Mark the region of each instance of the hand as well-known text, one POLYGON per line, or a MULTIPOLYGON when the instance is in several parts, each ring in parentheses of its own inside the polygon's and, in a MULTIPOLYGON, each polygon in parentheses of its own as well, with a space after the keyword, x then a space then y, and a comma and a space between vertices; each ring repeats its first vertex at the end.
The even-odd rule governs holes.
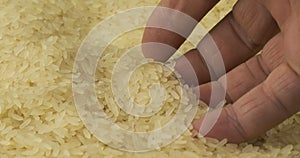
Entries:
MULTIPOLYGON (((202 61, 201 56, 197 49, 190 50, 184 55, 193 67, 193 71, 186 69, 186 65, 181 58, 178 59, 175 68, 181 74, 183 78, 188 84, 192 85, 197 83, 191 79, 191 73, 196 72, 199 85, 194 88, 201 93, 200 98, 207 103, 210 102, 210 95, 211 85, 216 85, 219 91, 226 91, 226 100, 229 104, 223 108, 220 116, 213 128, 206 136, 221 139, 227 138, 231 142, 238 143, 252 139, 262 134, 285 120, 300 110, 300 0, 239 0, 231 12, 209 32, 221 52, 224 62, 227 74, 216 74, 219 79, 211 81, 206 65, 202 61), (227 75, 227 81, 226 90, 220 81, 224 75, 227 75), (259 50, 262 50, 262 54, 256 55, 259 50)), ((159 5, 165 7, 178 10, 200 21, 203 17, 219 0, 162 0, 159 5)), ((178 49, 186 39, 181 36, 166 30, 148 27, 144 32, 143 43, 154 42, 163 43, 178 49)), ((146 57, 154 58, 155 60, 165 62, 174 52, 174 50, 166 50, 153 54, 150 47, 144 47, 143 52, 146 57)), ((154 20, 162 23, 166 22, 153 14, 149 20, 149 24, 154 20)), ((200 128, 203 118, 192 123, 196 131, 200 128)), ((190 33, 195 26, 191 26, 186 29, 190 33)), ((180 21, 180 19, 171 17, 172 22, 180 21)), ((204 38, 199 44, 205 43, 204 38)))

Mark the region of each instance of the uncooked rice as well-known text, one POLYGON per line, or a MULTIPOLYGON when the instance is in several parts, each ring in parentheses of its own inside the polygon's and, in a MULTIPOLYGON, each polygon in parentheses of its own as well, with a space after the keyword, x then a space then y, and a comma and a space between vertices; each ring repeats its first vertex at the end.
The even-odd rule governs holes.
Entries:
MULTIPOLYGON (((136 153, 124 152, 111 148, 97 140, 83 124, 79 117, 74 104, 72 93, 72 74, 74 59, 81 43, 90 30, 98 23, 108 17, 126 9, 141 6, 157 5, 158 0, 75 0, 62 1, 48 0, 0 0, 0 53, 0 88, 0 158, 35 157, 98 157, 108 158, 117 157, 170 157, 174 158, 218 157, 300 157, 300 114, 296 114, 284 122, 260 137, 248 143, 234 144, 227 143, 226 140, 218 141, 211 138, 203 138, 195 139, 191 137, 194 133, 187 131, 173 143, 157 150, 143 153, 136 153)), ((109 87, 111 71, 116 60, 123 51, 139 43, 143 30, 139 29, 127 33, 115 41, 106 49, 104 54, 101 58, 102 64, 98 65, 96 75, 96 85, 98 100, 103 103, 103 108, 109 117, 122 128, 134 131, 150 131, 166 124, 179 108, 177 106, 181 95, 185 90, 171 72, 158 64, 148 64, 138 69, 130 80, 130 93, 138 104, 149 104, 149 93, 143 90, 149 89, 150 83, 157 82, 162 83, 168 93, 166 102, 161 110, 155 115, 151 117, 140 118, 127 115, 116 107, 111 95, 111 87, 109 87)), ((221 18, 225 16, 233 5, 236 0, 227 0, 219 3, 204 19, 201 23, 208 29, 212 28, 221 18)), ((197 33, 197 29, 190 38, 191 41, 198 41, 202 36, 197 33)), ((187 41, 179 51, 184 52, 193 46, 187 41)), ((198 116, 205 111, 206 107, 200 102, 198 116)), ((188 105, 190 100, 183 100, 184 104, 188 105)), ((103 132, 108 132, 104 127, 103 132)))

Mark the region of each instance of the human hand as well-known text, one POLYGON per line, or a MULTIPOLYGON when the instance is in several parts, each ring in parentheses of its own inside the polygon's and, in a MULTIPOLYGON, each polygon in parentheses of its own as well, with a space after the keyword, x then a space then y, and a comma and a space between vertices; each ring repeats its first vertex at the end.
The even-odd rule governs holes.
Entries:
MULTIPOLYGON (((194 89, 200 93, 199 97, 206 103, 210 102, 211 85, 218 87, 218 91, 226 91, 226 100, 229 104, 222 109, 220 116, 212 129, 206 136, 221 139, 226 138, 231 142, 237 143, 249 140, 256 137, 277 125, 300 110, 300 0, 239 0, 231 12, 209 32, 219 49, 223 58, 227 74, 216 74, 217 80, 211 80, 207 67, 197 49, 190 50, 184 55, 193 67, 194 70, 187 69, 186 63, 180 58, 177 60, 175 68, 182 76, 185 81, 191 85, 199 83, 194 89), (227 85, 223 85, 220 81, 226 75, 227 81, 227 85), (192 73, 196 73, 198 82, 191 79, 192 73), (259 50, 262 50, 262 54, 256 55, 259 50)), ((159 5, 165 7, 178 10, 192 17, 198 21, 219 1, 217 0, 162 0, 159 5)), ((142 43, 155 42, 166 44, 178 49, 186 39, 177 34, 166 30, 148 27, 145 31, 142 43)), ((153 54, 151 47, 144 47, 143 52, 146 57, 154 58, 155 60, 165 62, 174 52, 174 50, 164 50, 153 54)), ((198 131, 203 121, 203 117, 193 123, 194 128, 198 131)), ((150 17, 149 22, 153 21, 165 23, 158 15, 150 17)), ((190 33, 195 26, 189 26, 186 31, 190 33)), ((204 38, 198 46, 203 47, 206 39, 204 38)), ((180 19, 172 17, 174 23, 180 19)), ((222 100, 214 100, 211 102, 218 102, 222 100)))

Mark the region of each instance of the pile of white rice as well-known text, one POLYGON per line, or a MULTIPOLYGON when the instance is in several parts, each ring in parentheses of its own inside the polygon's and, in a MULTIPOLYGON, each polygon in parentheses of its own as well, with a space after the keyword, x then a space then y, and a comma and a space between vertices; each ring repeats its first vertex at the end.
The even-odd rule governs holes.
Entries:
MULTIPOLYGON (((72 93, 72 68, 75 56, 82 41, 88 33, 96 24, 119 11, 139 6, 156 5, 158 0, 90 0, 86 1, 80 0, 57 1, 53 0, 0 0, 0 123, 0 157, 6 158, 23 157, 98 157, 110 158, 115 157, 179 157, 268 157, 300 157, 300 114, 297 114, 259 138, 251 142, 239 144, 226 144, 226 140, 220 141, 206 138, 196 139, 191 137, 192 133, 188 130, 178 139, 169 145, 151 152, 141 153, 132 153, 115 150, 97 140, 85 127, 79 117, 74 104, 72 93)), ((115 41, 108 47, 100 60, 103 64, 97 65, 96 80, 98 100, 104 105, 105 112, 122 128, 134 131, 150 131, 163 125, 169 121, 170 117, 176 113, 180 91, 179 81, 160 64, 148 64, 138 69, 129 82, 131 95, 138 104, 149 104, 149 93, 141 93, 150 87, 150 82, 162 83, 168 93, 166 102, 160 112, 152 117, 140 118, 127 115, 119 109, 113 107, 111 89, 109 85, 110 73, 116 58, 120 56, 122 51, 134 46, 140 42, 143 30, 139 29, 127 33, 115 41)), ((202 24, 209 29, 230 10, 235 0, 223 1, 203 20, 202 24)), ((192 47, 190 43, 185 43, 181 50, 184 52, 192 47)), ((199 106, 199 115, 205 111, 205 106, 199 106)), ((201 36, 195 35, 190 38, 195 41, 199 40, 201 36)), ((103 132, 107 132, 104 127, 103 132)))

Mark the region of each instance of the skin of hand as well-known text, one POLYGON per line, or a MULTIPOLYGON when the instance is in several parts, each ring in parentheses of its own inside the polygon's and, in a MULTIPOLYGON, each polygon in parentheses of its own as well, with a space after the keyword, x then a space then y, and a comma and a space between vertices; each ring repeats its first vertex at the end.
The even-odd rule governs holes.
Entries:
MULTIPOLYGON (((229 142, 238 143, 250 140, 257 137, 285 120, 300 110, 300 0, 239 0, 235 5, 230 13, 222 20, 209 32, 221 52, 224 62, 227 74, 220 74, 216 74, 218 79, 214 80, 210 79, 207 68, 200 54, 197 49, 190 50, 184 55, 193 67, 194 71, 189 71, 181 58, 177 59, 175 68, 182 76, 185 81, 191 85, 196 84, 191 79, 191 72, 196 73, 199 85, 195 86, 195 91, 201 94, 200 99, 207 103, 210 102, 211 85, 215 84, 219 91, 224 91, 225 87, 220 80, 226 75, 227 80, 226 91, 226 100, 228 104, 222 110, 220 116, 210 132, 205 136, 220 139, 227 138, 229 142), (261 49, 262 53, 257 55, 261 49)), ((199 21, 204 17, 206 13, 218 3, 218 0, 161 0, 159 6, 175 9, 188 15, 199 21)), ((176 49, 180 47, 185 40, 185 38, 173 32, 157 28, 147 27, 144 32, 143 43, 156 42, 166 44, 176 49)), ((158 61, 165 62, 174 52, 174 50, 164 51, 154 54, 151 53, 152 47, 144 47, 143 52, 146 57, 153 58, 158 61)), ((203 117, 193 123, 194 129, 198 131, 203 121, 203 117)), ((148 25, 153 19, 162 23, 167 22, 162 20, 158 16, 154 14, 149 18, 148 25)), ((191 32, 195 26, 191 26, 187 31, 191 32)), ((175 17, 170 20, 181 20, 175 17)), ((204 38, 199 44, 203 43, 204 38)))

